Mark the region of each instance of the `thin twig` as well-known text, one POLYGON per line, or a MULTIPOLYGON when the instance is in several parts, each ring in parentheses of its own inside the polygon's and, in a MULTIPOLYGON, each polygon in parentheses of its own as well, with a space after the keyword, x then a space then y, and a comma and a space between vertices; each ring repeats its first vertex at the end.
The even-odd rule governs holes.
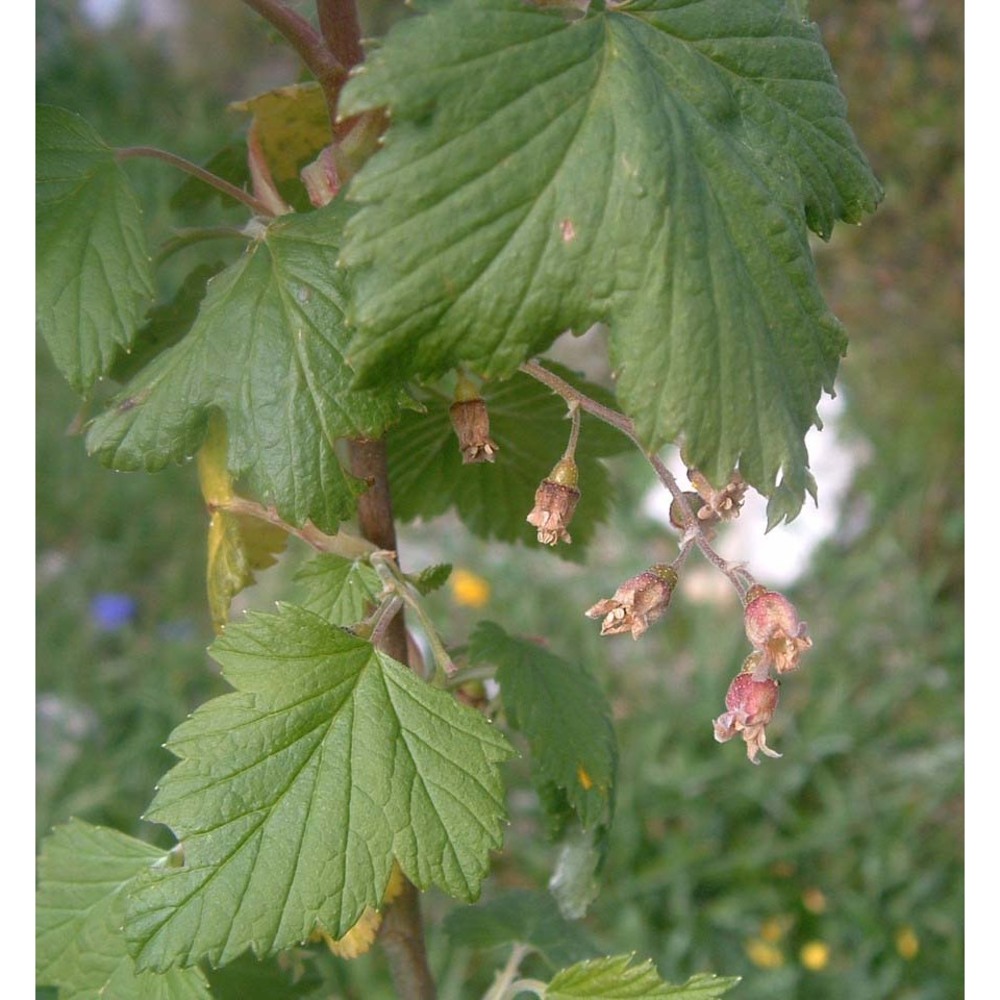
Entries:
POLYGON ((569 440, 564 452, 564 459, 571 459, 574 457, 578 441, 581 420, 579 403, 574 401, 568 401, 568 407, 572 422, 569 440))
POLYGON ((517 976, 520 965, 526 955, 534 950, 531 946, 520 942, 515 942, 510 955, 503 968, 497 971, 495 978, 489 989, 483 996, 482 1000, 507 1000, 514 995, 511 991, 511 986, 517 976))
POLYGON ((251 209, 255 214, 270 217, 274 215, 267 206, 247 192, 205 169, 182 157, 156 147, 136 146, 115 149, 115 156, 119 161, 134 158, 149 158, 161 160, 195 177, 251 209))
POLYGON ((699 522, 692 512, 684 494, 673 475, 656 453, 647 449, 638 436, 632 421, 623 414, 597 402, 535 361, 529 361, 520 365, 520 370, 547 386, 570 403, 576 403, 580 408, 617 429, 632 441, 650 464, 663 486, 668 490, 678 507, 686 532, 691 533, 702 554, 728 578, 742 595, 745 589, 741 573, 715 552, 705 535, 699 522))
POLYGON ((366 558, 377 550, 377 546, 362 538, 339 532, 335 535, 328 535, 308 522, 300 529, 284 521, 273 507, 267 507, 255 501, 240 497, 210 504, 210 510, 221 510, 232 514, 250 517, 264 521, 298 538, 319 552, 333 554, 352 560, 366 558))

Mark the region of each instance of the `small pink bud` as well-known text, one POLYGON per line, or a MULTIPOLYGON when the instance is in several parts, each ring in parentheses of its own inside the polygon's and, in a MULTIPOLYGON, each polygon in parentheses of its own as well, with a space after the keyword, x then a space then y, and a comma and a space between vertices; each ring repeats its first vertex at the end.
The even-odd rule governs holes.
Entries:
POLYGON ((744 617, 746 634, 752 645, 764 655, 764 660, 780 674, 797 669, 801 654, 812 646, 805 623, 799 621, 796 609, 784 596, 758 585, 750 589, 747 595, 744 617))
POLYGON ((676 571, 672 567, 658 564, 628 580, 619 586, 612 598, 601 600, 584 613, 591 618, 604 617, 601 629, 601 636, 630 632, 634 640, 638 639, 652 623, 659 619, 666 611, 678 579, 676 571))
POLYGON ((779 684, 771 678, 757 680, 752 671, 739 673, 730 684, 725 701, 727 711, 714 720, 714 735, 718 742, 726 742, 740 732, 746 744, 748 759, 758 765, 757 755, 762 752, 767 756, 776 758, 782 756, 766 745, 765 727, 772 719, 779 700, 779 684))

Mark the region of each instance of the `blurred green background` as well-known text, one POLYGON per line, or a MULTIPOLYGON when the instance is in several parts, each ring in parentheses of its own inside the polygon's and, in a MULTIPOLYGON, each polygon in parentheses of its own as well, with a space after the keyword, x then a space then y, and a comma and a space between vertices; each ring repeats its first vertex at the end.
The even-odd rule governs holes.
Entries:
MULTIPOLYGON (((952 1000, 963 994, 963 316, 962 9, 958 3, 812 2, 849 102, 851 121, 886 190, 885 204, 862 228, 842 227, 816 252, 824 288, 852 338, 838 388, 846 404, 837 432, 864 456, 838 511, 839 526, 790 592, 816 640, 801 672, 787 680, 768 740, 786 755, 753 769, 737 744, 716 745, 709 728, 745 650, 737 602, 689 587, 642 642, 600 640, 582 611, 653 558, 669 558, 674 543, 642 505, 653 480, 641 462, 626 458, 613 466, 619 494, 615 515, 583 566, 562 563, 547 552, 488 546, 448 521, 402 532, 401 551, 409 566, 445 559, 473 575, 434 596, 437 618, 459 642, 479 617, 494 618, 512 632, 550 636, 555 652, 590 663, 613 703, 621 756, 617 811, 600 893, 584 924, 607 953, 635 951, 676 982, 701 969, 745 977, 733 998, 952 1000)), ((39 346, 37 396, 37 836, 73 815, 165 843, 163 832, 138 820, 171 757, 160 745, 199 702, 225 689, 205 650, 212 636, 204 595, 204 515, 192 467, 147 476, 110 474, 83 456, 80 405, 39 346)), ((115 20, 113 4, 51 0, 37 4, 37 97, 83 113, 112 144, 159 144, 201 161, 240 132, 225 103, 297 79, 300 68, 263 25, 237 0, 124 4, 115 20)), ((512 886, 544 887, 555 858, 523 769, 512 769, 510 834, 484 896, 512 886)), ((431 957, 444 997, 477 997, 507 954, 452 948, 439 925, 452 903, 432 893, 425 901, 431 957)), ((377 954, 347 964, 324 956, 315 997, 390 997, 377 954)), ((179 182, 162 164, 129 164, 156 235, 167 233, 166 201, 179 182)), ((242 601, 262 608, 283 594, 302 553, 293 549, 242 601)), ((365 14, 374 32, 400 12, 399 4, 383 4, 365 14)))

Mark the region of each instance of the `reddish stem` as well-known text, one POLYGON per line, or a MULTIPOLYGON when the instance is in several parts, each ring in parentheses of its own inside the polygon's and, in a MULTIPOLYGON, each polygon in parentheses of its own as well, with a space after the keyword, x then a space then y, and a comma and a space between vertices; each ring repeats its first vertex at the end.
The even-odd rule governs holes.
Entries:
MULTIPOLYGON (((278 0, 242 0, 245 4, 262 16, 282 35, 295 50, 323 89, 332 123, 335 117, 335 112, 340 90, 347 76, 347 65, 336 57, 340 47, 331 46, 328 39, 314 28, 310 22, 278 0)), ((322 0, 318 0, 322 23, 322 0)), ((341 4, 348 1, 353 8, 352 0, 340 0, 341 4)), ((359 36, 356 45, 360 48, 359 36)))
POLYGON ((163 161, 199 179, 251 209, 255 214, 270 217, 274 214, 266 204, 220 177, 182 157, 155 147, 137 146, 116 149, 115 156, 119 161, 134 158, 151 158, 163 161))

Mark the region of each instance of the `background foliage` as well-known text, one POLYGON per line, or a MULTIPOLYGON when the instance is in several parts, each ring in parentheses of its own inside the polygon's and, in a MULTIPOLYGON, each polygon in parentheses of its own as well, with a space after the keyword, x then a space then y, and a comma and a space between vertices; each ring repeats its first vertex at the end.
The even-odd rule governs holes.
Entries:
MULTIPOLYGON (((480 542, 450 518, 403 530, 402 565, 448 561, 461 570, 431 600, 458 640, 484 615, 519 634, 547 635, 557 656, 585 659, 612 703, 620 753, 616 810, 601 892, 582 929, 604 952, 649 955, 665 978, 681 982, 700 968, 745 978, 733 996, 944 1000, 962 993, 962 286, 961 9, 917 0, 896 5, 824 0, 811 4, 850 102, 851 121, 886 191, 885 203, 861 232, 840 228, 818 258, 824 289, 852 339, 841 373, 847 433, 866 445, 869 459, 855 477, 836 536, 821 549, 793 596, 816 640, 802 673, 784 690, 782 711, 768 735, 786 757, 751 769, 736 748, 715 745, 708 727, 744 649, 735 598, 716 603, 681 589, 666 618, 641 643, 601 641, 581 611, 637 570, 634 552, 670 559, 672 541, 639 511, 651 477, 632 457, 610 460, 618 501, 581 565, 553 559, 551 553, 480 542)), ((205 651, 213 633, 204 594, 205 516, 192 467, 173 468, 155 476, 110 474, 82 454, 77 399, 39 348, 37 400, 38 836, 73 815, 156 842, 158 829, 138 820, 173 759, 160 745, 192 708, 226 689, 205 651)), ((183 24, 154 29, 137 13, 99 32, 69 0, 50 0, 38 6, 38 99, 82 112, 111 143, 158 143, 203 161, 242 125, 223 105, 294 78, 299 69, 242 5, 228 0, 182 4, 183 24)), ((509 768, 511 827, 484 896, 545 885, 556 859, 524 761, 509 768)), ((431 958, 445 998, 480 993, 506 951, 477 951, 448 934, 444 918, 453 905, 432 891, 426 901, 431 958)), ((312 996, 389 996, 377 955, 346 963, 324 957, 312 996)), ((130 165, 152 225, 166 229, 166 202, 180 182, 160 165, 130 165)), ((241 602, 263 610, 286 591, 303 554, 293 547, 241 602)), ((387 3, 365 13, 381 26, 398 11, 387 3)))

